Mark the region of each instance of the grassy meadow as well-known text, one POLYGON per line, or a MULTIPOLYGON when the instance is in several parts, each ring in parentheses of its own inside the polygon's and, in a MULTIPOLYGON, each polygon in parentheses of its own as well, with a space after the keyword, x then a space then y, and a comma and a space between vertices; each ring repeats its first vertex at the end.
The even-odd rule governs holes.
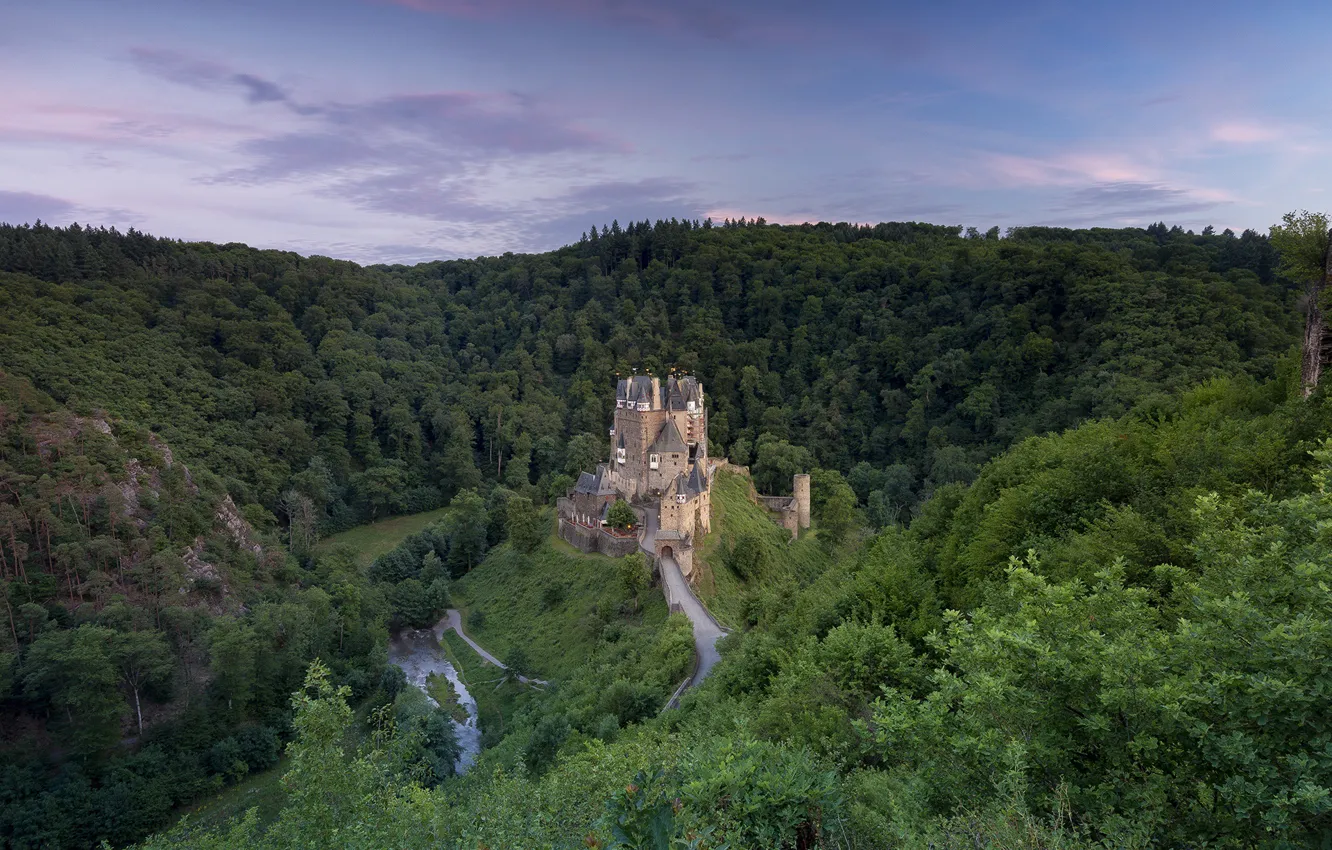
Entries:
POLYGON ((324 552, 338 545, 346 545, 357 551, 359 564, 366 567, 376 558, 391 551, 405 538, 444 518, 449 508, 441 508, 436 510, 415 514, 391 517, 380 521, 355 527, 320 541, 316 548, 316 553, 324 552))
POLYGON ((816 530, 808 530, 793 542, 787 531, 776 523, 765 509, 750 499, 751 482, 745 475, 719 468, 714 475, 712 497, 712 531, 697 542, 694 583, 696 592, 713 615, 725 626, 732 628, 743 622, 745 593, 760 585, 773 585, 789 581, 802 586, 813 580, 831 563, 831 558, 818 543, 816 530), (764 568, 761 575, 743 580, 724 564, 723 545, 733 545, 741 537, 763 549, 764 568))

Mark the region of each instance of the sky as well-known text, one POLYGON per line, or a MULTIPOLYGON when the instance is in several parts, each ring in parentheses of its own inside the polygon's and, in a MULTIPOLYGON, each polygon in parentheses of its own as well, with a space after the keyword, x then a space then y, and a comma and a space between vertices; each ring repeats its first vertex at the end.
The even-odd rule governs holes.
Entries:
POLYGON ((697 0, 44 0, 0 9, 0 221, 131 227, 161 236, 284 249, 367 262, 399 262, 543 250, 574 242, 591 226, 659 218, 760 217, 778 223, 916 221, 975 227, 1172 225, 1265 230, 1288 210, 1327 210, 1332 148, 1325 35, 1332 26, 1332 2, 1306 0, 1061 2, 697 0))

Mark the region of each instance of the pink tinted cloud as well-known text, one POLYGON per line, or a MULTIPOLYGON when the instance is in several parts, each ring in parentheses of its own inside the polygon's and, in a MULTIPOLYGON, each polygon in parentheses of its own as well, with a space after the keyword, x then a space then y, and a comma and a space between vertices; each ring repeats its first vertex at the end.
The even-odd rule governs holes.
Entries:
POLYGON ((983 158, 984 170, 980 176, 981 181, 1006 187, 1021 186, 1054 187, 1084 185, 1089 183, 1136 182, 1154 180, 1155 176, 1152 170, 1121 155, 1096 153, 1077 153, 1041 158, 992 153, 983 158))
POLYGON ((1274 141, 1281 139, 1285 132, 1280 128, 1275 126, 1241 122, 1218 124, 1211 129, 1211 138, 1216 141, 1235 144, 1250 144, 1274 141))
POLYGON ((0 138, 21 141, 64 141, 104 144, 135 143, 168 138, 177 141, 212 141, 243 138, 259 131, 259 126, 227 122, 199 115, 110 106, 93 106, 76 102, 63 92, 29 91, 0 96, 0 112, 8 119, 0 131, 0 138))

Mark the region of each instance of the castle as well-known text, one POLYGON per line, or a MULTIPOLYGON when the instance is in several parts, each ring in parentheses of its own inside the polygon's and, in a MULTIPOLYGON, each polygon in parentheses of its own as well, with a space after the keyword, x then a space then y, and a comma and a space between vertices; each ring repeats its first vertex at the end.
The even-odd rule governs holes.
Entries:
POLYGON ((621 498, 633 505, 641 523, 656 527, 656 555, 675 556, 687 576, 691 570, 693 538, 711 530, 711 471, 708 465, 707 414, 702 383, 692 376, 660 378, 644 375, 619 380, 616 389, 614 418, 610 433, 610 461, 582 474, 572 491, 558 503, 561 536, 581 549, 615 555, 634 551, 604 524, 611 504, 621 498), (655 523, 647 516, 650 510, 657 514, 655 523))
MULTIPOLYGON (((556 500, 560 536, 583 551, 623 557, 637 550, 640 541, 637 533, 616 531, 608 522, 611 505, 620 499, 629 503, 637 516, 645 547, 650 538, 655 557, 673 557, 686 579, 692 575, 695 538, 711 531, 712 476, 715 468, 726 461, 711 461, 708 452, 707 412, 702 383, 694 376, 660 378, 643 374, 617 382, 613 423, 610 429, 610 462, 599 464, 594 472, 583 472, 567 496, 556 500)), ((794 537, 810 526, 810 475, 795 474, 792 496, 759 496, 751 491, 751 497, 768 511, 768 515, 794 537)))

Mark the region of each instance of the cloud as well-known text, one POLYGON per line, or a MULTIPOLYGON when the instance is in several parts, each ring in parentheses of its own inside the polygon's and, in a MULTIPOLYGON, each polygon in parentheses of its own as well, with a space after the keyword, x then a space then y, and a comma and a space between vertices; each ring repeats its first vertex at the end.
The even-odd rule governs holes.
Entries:
POLYGON ((597 133, 577 127, 567 120, 552 114, 533 98, 513 93, 453 92, 403 94, 357 104, 343 104, 314 108, 312 114, 322 115, 328 122, 350 131, 372 126, 422 139, 433 139, 437 145, 502 151, 525 154, 540 154, 571 150, 604 150, 627 147, 597 133))
POLYGON ((38 220, 68 220, 77 208, 75 204, 52 196, 28 192, 0 190, 0 223, 18 224, 34 222, 38 220))
POLYGON ((144 220, 140 215, 124 208, 77 204, 54 196, 23 191, 10 191, 0 190, 0 223, 16 224, 33 223, 39 220, 51 225, 63 225, 79 221, 98 225, 121 226, 136 226, 144 220))
POLYGON ((719 8, 719 4, 689 0, 661 0, 651 3, 632 0, 382 0, 389 3, 418 11, 484 21, 544 18, 570 18, 660 32, 685 34, 717 41, 731 41, 750 33, 762 23, 762 16, 744 16, 719 8))
POLYGON ((293 101, 289 94, 276 83, 253 74, 236 72, 224 64, 167 49, 142 47, 130 48, 130 60, 140 71, 164 80, 204 91, 218 91, 230 88, 239 90, 250 104, 282 103, 298 111, 302 108, 293 101))
POLYGON ((273 82, 249 74, 236 74, 229 79, 241 86, 247 91, 246 97, 247 101, 253 104, 271 102, 288 102, 290 99, 286 93, 273 82))
MULTIPOLYGON (((249 164, 204 178, 202 183, 257 185, 300 179, 314 193, 347 201, 364 210, 409 215, 438 222, 495 223, 516 216, 515 203, 487 200, 504 181, 489 172, 542 170, 565 176, 578 171, 567 162, 552 162, 582 154, 629 153, 629 146, 602 133, 580 126, 538 98, 515 92, 444 91, 396 94, 362 101, 314 103, 301 101, 272 81, 222 64, 171 51, 137 47, 130 55, 141 70, 174 83, 212 91, 234 90, 252 104, 281 103, 299 117, 281 132, 258 133, 240 142, 235 149, 249 164)), ((144 137, 164 133, 164 129, 148 125, 122 128, 144 137)))
POLYGON ((1219 196, 1206 197, 1204 194, 1167 186, 1159 183, 1119 182, 1104 183, 1082 188, 1069 193, 1055 209, 1062 211, 1098 213, 1107 216, 1142 218, 1208 210, 1228 202, 1219 196))
POLYGON ((1094 183, 1143 182, 1150 180, 1153 175, 1150 170, 1122 155, 1097 153, 1077 153, 1044 158, 999 154, 986 154, 981 159, 984 169, 981 182, 994 183, 1007 187, 1021 187, 1078 186, 1094 183))
POLYGON ((514 203, 486 199, 503 192, 506 172, 520 171, 528 177, 575 172, 568 159, 583 154, 627 153, 627 146, 558 115, 538 99, 512 93, 440 92, 396 95, 355 103, 335 103, 302 107, 308 129, 249 139, 238 147, 252 164, 214 176, 213 182, 253 185, 298 178, 322 194, 346 200, 365 210, 409 215, 441 222, 496 223, 516 216, 514 203))
POLYGON ((350 259, 363 265, 384 264, 403 264, 410 265, 438 260, 458 258, 466 254, 441 249, 435 246, 406 243, 377 244, 353 241, 317 242, 297 240, 285 247, 307 256, 315 255, 350 259))
POLYGON ((692 194, 696 188, 695 183, 669 178, 646 178, 635 181, 612 181, 576 186, 556 197, 540 199, 543 203, 552 204, 567 208, 591 209, 612 208, 617 206, 667 201, 681 200, 692 194))
POLYGON ((1244 122, 1233 122, 1220 124, 1213 126, 1210 133, 1212 140, 1225 143, 1238 144, 1251 144, 1276 141, 1282 139, 1288 131, 1276 126, 1244 122))

